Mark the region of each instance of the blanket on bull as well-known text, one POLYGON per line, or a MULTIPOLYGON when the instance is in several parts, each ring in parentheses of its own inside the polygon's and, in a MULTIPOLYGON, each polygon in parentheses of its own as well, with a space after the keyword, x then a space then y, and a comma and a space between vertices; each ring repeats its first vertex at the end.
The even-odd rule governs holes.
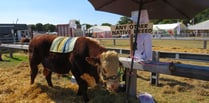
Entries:
POLYGON ((72 51, 74 47, 74 45, 77 39, 77 37, 64 37, 60 36, 62 37, 58 37, 54 39, 50 48, 50 52, 63 53, 68 53, 72 51))

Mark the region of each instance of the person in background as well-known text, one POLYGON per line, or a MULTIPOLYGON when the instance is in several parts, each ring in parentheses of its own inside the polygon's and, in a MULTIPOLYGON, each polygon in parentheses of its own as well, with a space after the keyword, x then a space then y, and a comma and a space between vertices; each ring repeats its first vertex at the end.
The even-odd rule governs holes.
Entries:
MULTIPOLYGON (((152 60, 152 34, 148 33, 138 33, 137 38, 137 46, 136 48, 134 57, 137 62, 144 63, 150 63, 152 60)), ((142 24, 148 24, 149 22, 149 18, 147 10, 141 10, 140 20, 139 23, 142 24)), ((136 22, 138 21, 133 19, 133 22, 137 23, 136 22)))

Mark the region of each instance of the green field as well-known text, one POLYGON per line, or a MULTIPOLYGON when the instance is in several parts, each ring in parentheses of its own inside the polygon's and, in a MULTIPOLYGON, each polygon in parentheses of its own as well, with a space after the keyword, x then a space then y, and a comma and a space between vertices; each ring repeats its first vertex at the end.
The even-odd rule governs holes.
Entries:
POLYGON ((18 52, 14 53, 12 58, 10 58, 10 54, 8 53, 6 53, 2 54, 2 57, 3 61, 0 61, 0 69, 7 68, 9 68, 17 66, 19 63, 24 62, 28 62, 28 55, 23 53, 21 50, 20 52, 18 52))
MULTIPOLYGON (((201 40, 159 40, 153 39, 152 42, 153 47, 172 47, 181 48, 196 49, 203 49, 203 41, 201 40)), ((130 45, 130 40, 128 39, 118 39, 120 40, 116 39, 115 42, 115 46, 113 40, 107 39, 99 39, 99 40, 103 46, 104 45, 106 47, 111 47, 120 48, 129 49, 130 45)), ((209 49, 209 41, 207 41, 207 49, 209 49)))

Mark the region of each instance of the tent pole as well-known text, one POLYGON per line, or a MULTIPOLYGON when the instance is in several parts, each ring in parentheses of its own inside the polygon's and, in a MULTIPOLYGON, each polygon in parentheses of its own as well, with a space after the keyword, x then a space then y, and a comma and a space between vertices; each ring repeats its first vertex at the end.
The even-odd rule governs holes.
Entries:
MULTIPOLYGON (((131 75, 134 75, 133 72, 135 73, 137 72, 133 70, 134 60, 135 51, 137 48, 137 37, 139 29, 139 23, 140 19, 141 11, 143 7, 143 0, 140 0, 139 2, 138 15, 136 27, 136 30, 133 32, 135 33, 134 37, 135 39, 133 44, 132 57, 131 55, 132 58, 131 63, 131 67, 129 72, 127 76, 128 76, 128 80, 127 91, 126 91, 128 95, 127 96, 127 101, 126 99, 127 102, 125 103, 128 103, 129 95, 131 94, 131 96, 136 96, 136 90, 135 93, 130 93, 129 94, 131 87, 130 89, 131 83, 133 81, 131 81, 134 76, 131 75)), ((131 44, 132 46, 132 43, 131 44)))

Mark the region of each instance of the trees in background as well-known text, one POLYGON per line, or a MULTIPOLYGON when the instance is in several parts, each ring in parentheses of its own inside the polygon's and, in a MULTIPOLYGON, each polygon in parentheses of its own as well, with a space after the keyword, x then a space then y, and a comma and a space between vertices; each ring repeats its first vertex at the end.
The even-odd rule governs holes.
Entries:
POLYGON ((43 31, 51 32, 55 32, 56 30, 56 26, 51 24, 44 24, 43 27, 43 31))
MULTIPOLYGON (((197 23, 207 20, 209 20, 209 9, 207 9, 203 11, 196 15, 194 18, 181 20, 182 19, 155 19, 151 20, 152 23, 157 24, 164 24, 171 23, 182 22, 186 25, 196 24, 197 23)), ((31 25, 31 29, 34 31, 43 32, 55 32, 56 30, 56 25, 50 24, 49 23, 47 24, 38 23, 34 25, 31 25)), ((118 24, 126 24, 130 22, 132 22, 131 18, 124 16, 122 16, 118 22, 118 24)), ((90 28, 91 27, 95 25, 87 24, 82 24, 82 25, 86 25, 86 29, 90 28)), ((105 26, 110 26, 113 24, 107 23, 103 23, 100 25, 105 26)), ((80 23, 80 21, 76 21, 76 24, 81 25, 80 23)))
POLYGON ((41 32, 55 32, 56 30, 56 26, 52 24, 47 23, 49 24, 45 24, 43 25, 42 23, 38 23, 34 25, 31 25, 31 29, 34 31, 41 32))
POLYGON ((209 9, 207 9, 198 14, 193 18, 189 21, 191 22, 189 23, 194 24, 207 20, 209 20, 209 9))
MULTIPOLYGON (((207 9, 197 14, 194 18, 187 19, 181 20, 183 19, 152 19, 151 22, 155 24, 166 24, 170 23, 183 22, 185 25, 194 24, 207 20, 209 20, 209 9, 207 9)), ((123 17, 122 16, 118 22, 118 24, 127 24, 130 20, 131 22, 131 18, 124 16, 123 17)))
POLYGON ((113 24, 107 23, 102 23, 101 26, 111 26, 113 24))
POLYGON ((122 16, 118 22, 118 24, 126 24, 130 22, 132 22, 132 21, 129 17, 123 16, 123 18, 122 16))

